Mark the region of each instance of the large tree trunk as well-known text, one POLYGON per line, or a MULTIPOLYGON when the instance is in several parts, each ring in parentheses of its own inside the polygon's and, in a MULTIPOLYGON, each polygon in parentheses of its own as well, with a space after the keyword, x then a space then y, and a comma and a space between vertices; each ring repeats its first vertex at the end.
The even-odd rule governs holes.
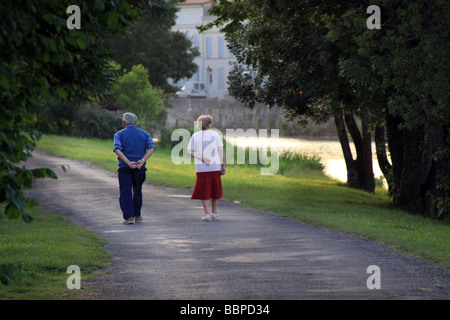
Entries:
POLYGON ((421 191, 422 153, 421 151, 424 146, 424 131, 417 129, 409 129, 402 127, 404 120, 400 117, 395 117, 388 115, 386 118, 386 123, 388 135, 388 143, 392 161, 393 185, 393 201, 395 205, 411 212, 419 212, 423 210, 423 203, 421 200, 421 191))
POLYGON ((393 186, 392 166, 389 160, 387 155, 386 142, 386 130, 384 125, 382 126, 377 126, 375 130, 374 140, 375 140, 376 153, 379 166, 383 174, 387 181, 390 194, 392 194, 393 186))
POLYGON ((426 114, 428 122, 423 126, 418 126, 414 128, 403 127, 404 120, 400 117, 395 117, 389 114, 386 117, 386 124, 388 135, 388 143, 392 161, 393 185, 393 200, 395 205, 413 213, 419 213, 439 217, 449 216, 449 200, 450 155, 442 152, 446 147, 446 131, 433 115, 426 114))
POLYGON ((445 126, 444 121, 438 118, 433 111, 436 107, 435 101, 430 96, 424 106, 424 112, 427 120, 425 126, 426 133, 425 138, 426 147, 424 151, 424 166, 421 176, 422 189, 421 197, 424 199, 425 205, 432 216, 442 217, 450 215, 450 199, 449 195, 450 191, 450 150, 448 146, 448 137, 450 133, 449 128, 445 126))
POLYGON ((362 134, 360 131, 354 118, 353 114, 348 114, 344 116, 340 115, 335 115, 335 122, 347 169, 347 185, 352 188, 359 189, 374 193, 375 189, 375 183, 372 162, 371 139, 371 134, 369 128, 367 119, 363 118, 362 121, 362 134), (357 152, 356 159, 354 159, 351 151, 347 134, 346 125, 351 135, 357 152))

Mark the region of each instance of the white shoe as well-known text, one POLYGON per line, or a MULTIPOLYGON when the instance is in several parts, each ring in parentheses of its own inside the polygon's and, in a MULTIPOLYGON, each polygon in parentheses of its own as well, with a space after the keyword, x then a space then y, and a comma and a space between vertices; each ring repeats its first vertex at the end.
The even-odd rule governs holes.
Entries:
POLYGON ((209 221, 207 222, 211 221, 211 218, 209 214, 207 214, 203 216, 202 219, 204 221, 209 221))
POLYGON ((215 213, 213 213, 212 216, 212 220, 218 220, 219 218, 219 214, 215 213))

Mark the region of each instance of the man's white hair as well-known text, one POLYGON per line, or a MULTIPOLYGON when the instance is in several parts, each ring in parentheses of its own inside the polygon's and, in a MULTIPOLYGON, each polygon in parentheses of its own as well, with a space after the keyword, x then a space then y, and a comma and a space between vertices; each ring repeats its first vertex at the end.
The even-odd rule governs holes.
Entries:
POLYGON ((135 124, 137 121, 137 116, 135 114, 127 112, 123 114, 123 120, 124 120, 126 124, 135 124))

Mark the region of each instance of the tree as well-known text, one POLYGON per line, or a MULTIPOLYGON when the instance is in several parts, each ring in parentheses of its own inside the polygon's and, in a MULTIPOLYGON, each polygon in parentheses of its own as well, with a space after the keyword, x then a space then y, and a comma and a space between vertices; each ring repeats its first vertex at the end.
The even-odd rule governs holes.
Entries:
POLYGON ((348 82, 355 98, 355 102, 361 110, 365 110, 370 116, 370 130, 374 131, 375 149, 379 166, 388 183, 391 193, 393 188, 392 167, 388 157, 386 145, 386 130, 385 126, 386 120, 388 98, 392 92, 392 88, 386 80, 386 76, 377 71, 381 69, 385 70, 386 61, 380 59, 388 53, 378 45, 383 35, 383 31, 369 29, 365 27, 367 16, 361 14, 370 6, 372 2, 358 1, 347 1, 348 6, 345 11, 334 15, 332 19, 325 15, 325 25, 327 29, 326 40, 338 45, 341 52, 338 64, 339 76, 348 82))
POLYGON ((393 58, 389 60, 392 84, 396 90, 390 97, 388 105, 390 112, 388 130, 388 139, 393 162, 393 171, 395 187, 394 203, 412 212, 426 213, 436 217, 450 217, 450 105, 449 86, 450 64, 449 58, 450 46, 450 26, 447 18, 450 13, 450 2, 438 1, 408 1, 382 2, 390 14, 387 21, 394 27, 386 33, 384 46, 391 54, 393 58))
POLYGON ((113 88, 112 100, 124 110, 135 113, 139 119, 139 124, 149 131, 154 128, 158 120, 164 120, 160 117, 165 115, 164 110, 164 103, 161 97, 163 93, 162 90, 154 89, 148 80, 149 76, 147 69, 141 65, 131 67, 133 68, 118 79, 113 88))
POLYGON ((375 32, 365 29, 354 32, 363 22, 359 14, 370 3, 367 1, 357 4, 342 17, 346 27, 337 29, 336 25, 331 27, 334 34, 353 34, 353 45, 346 47, 354 52, 340 62, 341 75, 350 81, 361 103, 372 104, 371 110, 380 109, 382 117, 377 119, 377 132, 375 136, 378 150, 383 159, 379 164, 388 180, 394 204, 411 212, 427 214, 436 217, 445 217, 450 215, 450 150, 448 142, 450 138, 450 122, 448 77, 450 73, 449 50, 449 22, 445 17, 450 11, 450 3, 443 1, 370 1, 382 9, 382 29, 375 32), (383 124, 387 127, 387 140, 392 162, 392 167, 385 157, 383 124))
POLYGON ((211 9, 211 14, 219 17, 208 28, 213 25, 222 26, 230 46, 230 50, 236 57, 238 62, 229 77, 229 92, 246 106, 252 108, 256 102, 264 103, 270 106, 276 105, 285 110, 290 120, 297 118, 301 123, 311 120, 320 123, 334 116, 347 167, 348 186, 372 192, 376 189, 372 166, 371 129, 372 113, 358 104, 358 100, 347 80, 339 76, 339 61, 345 53, 345 42, 331 42, 326 37, 328 32, 327 23, 337 20, 349 6, 339 1, 328 1, 324 2, 310 1, 295 2, 293 1, 249 0, 247 1, 218 1, 218 5, 211 9), (356 159, 352 156, 347 135, 347 129, 352 136, 357 152, 356 159), (359 117, 363 123, 360 129, 354 117, 359 117))
POLYGON ((192 46, 192 42, 187 37, 184 33, 171 31, 171 27, 175 24, 175 11, 174 3, 179 1, 168 1, 167 15, 149 15, 144 18, 133 26, 126 36, 115 41, 116 55, 117 62, 125 69, 130 70, 135 65, 141 64, 149 70, 149 78, 150 82, 154 87, 161 88, 167 92, 174 91, 167 82, 168 78, 172 78, 175 82, 183 78, 192 76, 197 70, 197 66, 193 61, 199 54, 198 50, 192 46))

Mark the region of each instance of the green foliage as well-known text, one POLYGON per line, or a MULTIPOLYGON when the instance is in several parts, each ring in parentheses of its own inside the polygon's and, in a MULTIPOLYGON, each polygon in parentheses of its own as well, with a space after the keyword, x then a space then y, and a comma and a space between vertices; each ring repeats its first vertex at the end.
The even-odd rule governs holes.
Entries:
POLYGON ((20 142, 5 144, 7 143, 2 144, 10 148, 14 151, 10 153, 2 152, 1 154, 4 159, 9 155, 9 160, 2 162, 0 168, 2 172, 0 180, 0 203, 6 202, 7 204, 4 210, 5 215, 11 219, 22 217, 23 221, 27 222, 31 222, 32 218, 26 211, 27 208, 33 205, 33 201, 29 199, 24 195, 23 190, 31 187, 34 180, 38 178, 42 178, 47 177, 55 179, 57 178, 55 174, 52 170, 46 168, 29 170, 16 164, 27 158, 35 144, 23 136, 23 141, 30 143, 31 147, 29 146, 18 150, 17 146, 20 142))
POLYGON ((153 88, 148 79, 148 70, 141 65, 132 66, 132 69, 117 79, 113 89, 113 101, 124 110, 135 113, 138 117, 138 124, 149 131, 155 126, 157 121, 164 120, 160 118, 164 113, 164 103, 162 98, 163 90, 155 89, 153 88))
POLYGON ((176 82, 185 77, 190 78, 197 70, 197 66, 193 61, 199 54, 198 50, 192 46, 192 42, 184 33, 171 31, 171 27, 175 25, 175 10, 174 3, 179 1, 167 1, 166 7, 168 14, 155 16, 147 16, 133 26, 126 36, 115 41, 116 55, 117 62, 124 68, 130 70, 135 65, 141 64, 149 70, 149 78, 150 82, 154 87, 163 89, 166 92, 174 91, 167 82, 168 78, 172 79, 176 82))
POLYGON ((18 280, 18 274, 22 271, 23 267, 23 263, 9 263, 7 264, 0 264, 0 282, 4 285, 11 285, 13 282, 18 280))
POLYGON ((322 172, 324 170, 325 166, 322 164, 321 159, 316 156, 310 156, 302 154, 296 153, 286 152, 282 152, 279 157, 279 173, 284 174, 295 169, 305 169, 322 172))
MULTIPOLYGON (((370 2, 379 5, 382 9, 382 29, 375 32, 363 28, 358 31, 358 25, 362 22, 356 6, 354 11, 349 10, 342 18, 345 23, 341 27, 329 26, 334 34, 352 34, 352 40, 346 48, 347 56, 340 61, 341 76, 348 80, 356 93, 360 104, 365 104, 375 114, 378 109, 378 122, 385 122, 388 130, 388 140, 393 166, 393 199, 395 204, 412 212, 418 212, 441 218, 450 215, 449 199, 450 179, 450 148, 447 142, 450 138, 450 97, 448 93, 448 77, 450 73, 449 50, 449 23, 444 17, 450 12, 450 3, 440 1, 380 1, 370 2)), ((368 0, 359 5, 360 10, 368 6, 368 0)))
POLYGON ((110 111, 97 106, 88 104, 79 110, 75 118, 71 132, 75 136, 90 138, 111 139, 117 131, 123 129, 122 118, 123 111, 110 111))
POLYGON ((72 126, 75 119, 80 111, 80 104, 77 102, 66 100, 54 99, 43 105, 37 107, 36 113, 38 130, 42 133, 50 133, 55 134, 68 135, 72 133, 72 126))

